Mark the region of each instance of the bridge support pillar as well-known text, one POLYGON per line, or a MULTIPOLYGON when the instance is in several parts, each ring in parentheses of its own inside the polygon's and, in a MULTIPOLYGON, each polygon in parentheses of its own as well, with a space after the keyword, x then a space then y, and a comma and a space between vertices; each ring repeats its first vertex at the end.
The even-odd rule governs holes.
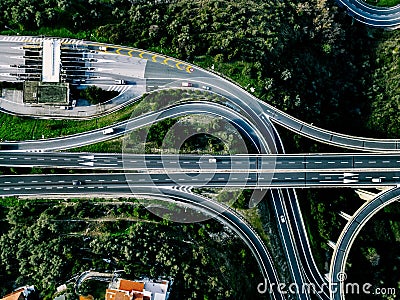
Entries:
POLYGON ((329 244, 327 245, 333 249, 337 248, 336 247, 336 245, 333 241, 329 240, 327 244, 329 244))
POLYGON ((348 214, 342 211, 341 212, 340 210, 339 215, 345 219, 345 220, 349 221, 350 220, 352 216, 351 216, 348 214))
POLYGON ((392 187, 383 186, 379 186, 381 187, 374 187, 377 189, 381 191, 385 191, 391 188, 392 187))
POLYGON ((357 189, 355 192, 358 194, 361 199, 366 201, 370 201, 375 198, 377 194, 373 193, 374 192, 366 191, 361 189, 357 189))

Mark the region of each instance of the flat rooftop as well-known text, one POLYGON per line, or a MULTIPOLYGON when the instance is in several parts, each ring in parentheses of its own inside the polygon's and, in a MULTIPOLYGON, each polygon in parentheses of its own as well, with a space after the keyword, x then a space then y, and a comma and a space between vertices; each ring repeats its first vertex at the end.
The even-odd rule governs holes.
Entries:
POLYGON ((60 40, 52 39, 47 40, 46 38, 43 42, 43 56, 42 77, 42 81, 45 82, 56 82, 56 83, 60 82, 61 55, 61 44, 60 40))
POLYGON ((34 82, 26 81, 24 83, 24 90, 23 99, 24 103, 38 104, 55 105, 67 105, 69 101, 69 83, 49 83, 33 81, 34 82))

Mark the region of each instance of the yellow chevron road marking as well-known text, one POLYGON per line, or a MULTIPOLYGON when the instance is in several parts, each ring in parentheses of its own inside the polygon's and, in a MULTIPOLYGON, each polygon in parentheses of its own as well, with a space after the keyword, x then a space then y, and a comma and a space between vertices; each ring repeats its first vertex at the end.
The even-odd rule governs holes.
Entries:
POLYGON ((186 67, 186 72, 191 73, 194 71, 193 67, 189 65, 186 67))
POLYGON ((176 67, 180 70, 185 70, 183 69, 179 66, 183 63, 182 62, 178 62, 177 64, 176 62, 176 67))
MULTIPOLYGON (((173 68, 175 67, 179 70, 189 72, 187 73, 192 73, 194 70, 192 66, 188 65, 187 65, 183 62, 177 61, 170 58, 166 58, 162 56, 156 55, 157 54, 153 55, 152 54, 147 52, 129 48, 118 48, 115 52, 116 54, 121 55, 126 55, 130 57, 133 57, 135 52, 139 53, 138 57, 142 59, 149 59, 142 56, 146 54, 151 55, 152 61, 153 62, 157 63, 157 57, 161 57, 163 60, 162 64, 167 65, 173 68), (175 66, 171 65, 167 62, 171 61, 176 64, 175 65, 175 66), (120 52, 124 50, 128 52, 125 54, 120 52)), ((105 47, 107 47, 101 44, 89 44, 90 46, 105 47)), ((106 52, 108 51, 101 50, 99 51, 106 52)))

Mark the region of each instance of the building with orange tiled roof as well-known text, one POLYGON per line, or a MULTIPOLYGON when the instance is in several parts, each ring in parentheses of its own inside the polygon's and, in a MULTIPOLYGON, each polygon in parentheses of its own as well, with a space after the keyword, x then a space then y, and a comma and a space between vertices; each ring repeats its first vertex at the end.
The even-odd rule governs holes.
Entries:
POLYGON ((2 298, 2 300, 25 300, 25 296, 24 298, 23 293, 24 289, 23 288, 18 290, 12 293, 7 295, 2 298))
POLYGON ((110 283, 109 287, 106 291, 105 300, 167 300, 169 295, 168 288, 169 282, 164 280, 165 281, 153 281, 149 280, 133 281, 123 279, 119 279, 110 283))
POLYGON ((131 291, 142 291, 144 288, 144 284, 143 282, 139 282, 127 280, 121 279, 119 284, 119 288, 120 290, 131 291))
POLYGON ((94 300, 94 297, 91 295, 83 296, 85 295, 80 295, 79 298, 79 300, 94 300))
POLYGON ((11 293, 5 296, 1 299, 0 300, 27 300, 30 294, 34 292, 35 292, 35 290, 34 286, 26 286, 24 287, 18 288, 18 289, 11 293))

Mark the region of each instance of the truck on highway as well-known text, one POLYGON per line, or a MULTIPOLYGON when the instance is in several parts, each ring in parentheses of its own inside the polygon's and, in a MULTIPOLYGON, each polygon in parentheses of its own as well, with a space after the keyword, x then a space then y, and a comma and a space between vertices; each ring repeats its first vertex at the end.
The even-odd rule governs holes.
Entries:
POLYGON ((110 134, 114 133, 114 129, 112 128, 109 128, 105 129, 102 131, 104 135, 110 134))
POLYGON ((191 87, 194 85, 190 82, 182 82, 181 85, 183 87, 191 87))

